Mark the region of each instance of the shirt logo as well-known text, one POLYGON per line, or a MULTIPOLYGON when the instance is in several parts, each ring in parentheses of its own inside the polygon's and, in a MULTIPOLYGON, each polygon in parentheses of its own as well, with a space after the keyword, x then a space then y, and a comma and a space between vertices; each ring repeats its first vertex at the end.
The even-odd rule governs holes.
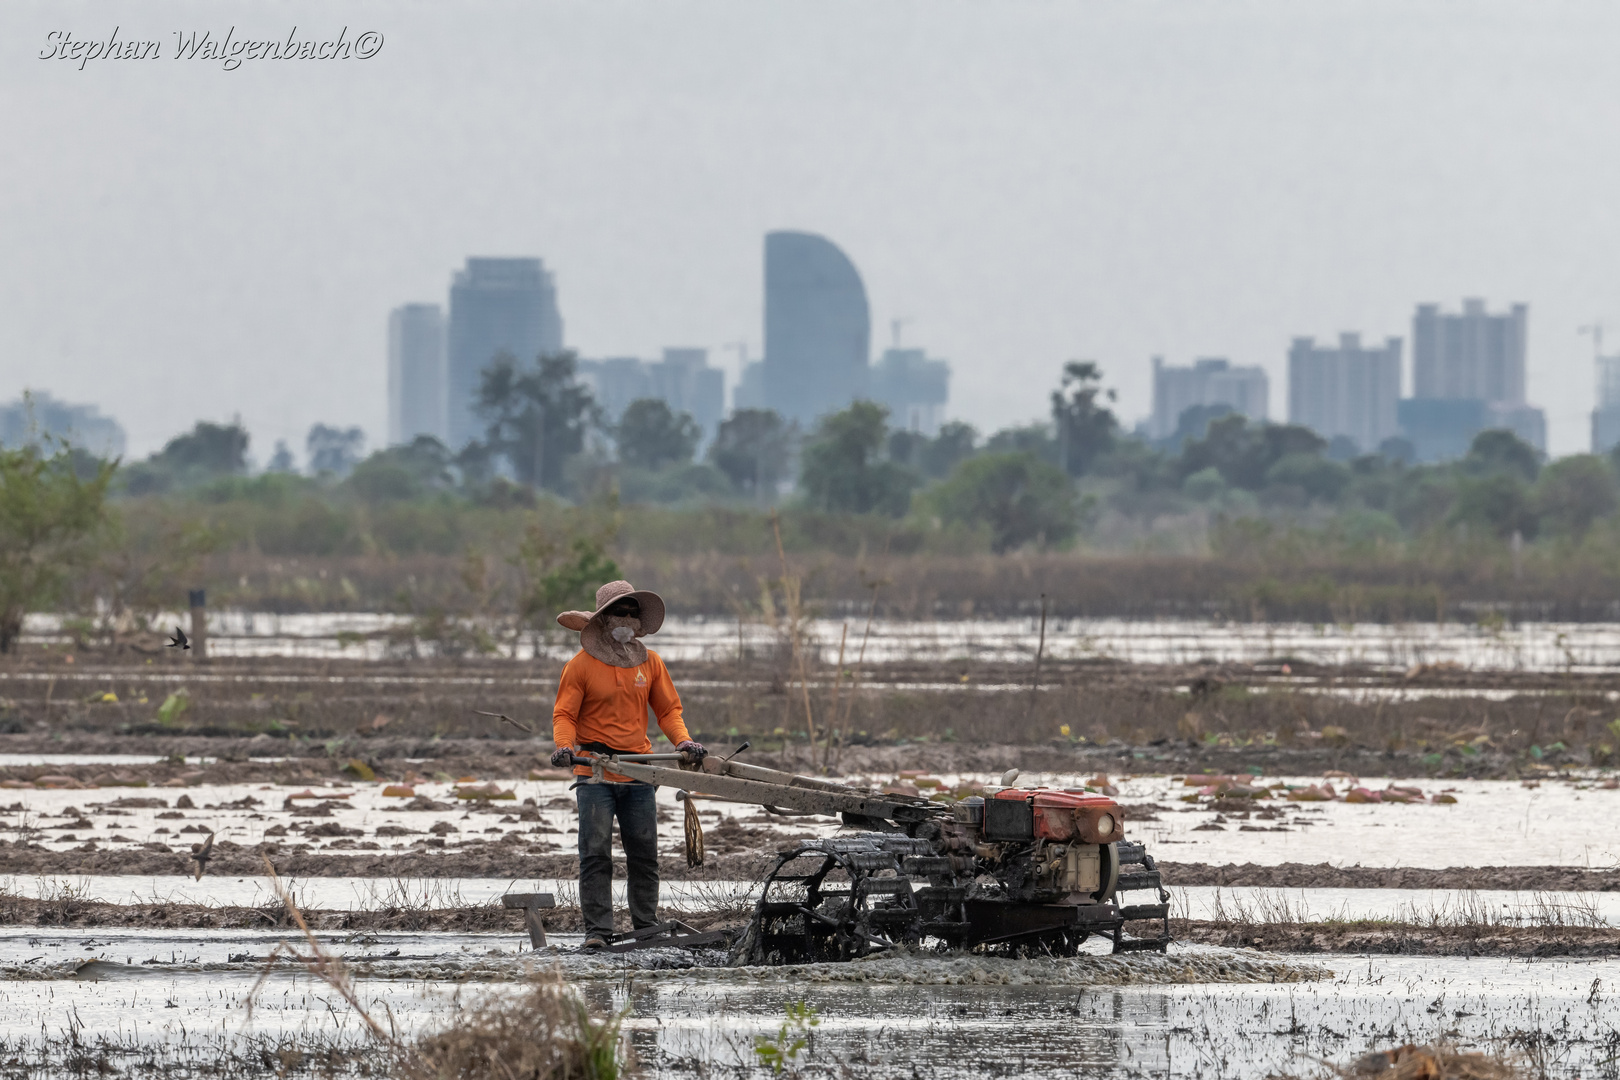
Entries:
POLYGON ((637 687, 645 687, 648 682, 647 678, 644 672, 638 670, 633 684, 637 687))

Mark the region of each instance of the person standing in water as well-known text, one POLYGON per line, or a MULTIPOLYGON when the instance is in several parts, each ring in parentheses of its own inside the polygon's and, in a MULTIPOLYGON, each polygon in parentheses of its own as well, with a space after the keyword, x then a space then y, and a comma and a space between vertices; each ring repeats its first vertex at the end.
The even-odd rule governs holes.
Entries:
MULTIPOLYGON (((697 761, 707 752, 686 730, 680 699, 664 662, 639 639, 660 629, 666 613, 660 596, 622 580, 606 583, 597 592, 595 612, 567 611, 557 617, 558 624, 580 634, 580 651, 563 668, 553 713, 554 767, 567 766, 575 752, 642 754, 652 750, 646 727, 649 707, 668 741, 697 761)), ((612 889, 612 825, 616 816, 627 863, 627 892, 632 926, 638 930, 655 924, 660 884, 657 857, 655 786, 606 771, 601 783, 592 779, 590 766, 575 764, 575 789, 579 818, 579 895, 585 926, 587 950, 606 946, 613 932, 612 889)))

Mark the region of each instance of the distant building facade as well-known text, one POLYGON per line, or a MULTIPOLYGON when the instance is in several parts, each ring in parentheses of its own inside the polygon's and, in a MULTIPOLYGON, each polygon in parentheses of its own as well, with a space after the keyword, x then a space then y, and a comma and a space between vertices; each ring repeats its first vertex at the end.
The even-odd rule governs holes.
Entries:
POLYGON ((556 354, 563 350, 563 327, 552 276, 539 258, 468 258, 465 268, 455 273, 451 287, 447 342, 447 368, 446 425, 449 447, 457 450, 483 433, 476 410, 481 374, 503 352, 529 364, 539 356, 556 354))
POLYGON ((1596 361, 1597 390, 1596 405, 1592 415, 1592 452, 1596 454, 1607 454, 1620 444, 1620 356, 1597 356, 1596 361))
POLYGON ((1153 439, 1165 439, 1175 435, 1180 417, 1189 407, 1225 405, 1257 422, 1268 421, 1269 380, 1263 368, 1257 366, 1237 367, 1224 358, 1201 358, 1189 367, 1169 367, 1157 355, 1153 360, 1153 413, 1148 428, 1153 439))
POLYGON ((629 404, 637 399, 650 398, 663 400, 674 413, 687 412, 704 429, 705 439, 712 438, 725 410, 724 371, 708 365, 708 350, 700 348, 664 348, 661 361, 651 362, 631 357, 581 360, 578 367, 581 380, 587 384, 608 423, 617 423, 629 404))
POLYGON ((1475 434, 1490 428, 1506 428, 1539 450, 1546 449, 1545 413, 1526 402, 1527 332, 1528 305, 1515 303, 1505 314, 1490 314, 1483 299, 1467 298, 1460 314, 1442 313, 1436 304, 1418 304, 1413 321, 1413 398, 1400 404, 1401 433, 1416 447, 1419 461, 1443 460, 1465 454, 1475 434))
POLYGON ((1401 388, 1401 338, 1390 337, 1379 347, 1363 347, 1358 334, 1343 333, 1337 347, 1318 346, 1311 337, 1294 338, 1289 351, 1289 422, 1310 428, 1325 439, 1348 438, 1360 452, 1374 452, 1383 441, 1400 433, 1397 411, 1401 388))
POLYGON ((742 366, 738 382, 733 391, 732 409, 736 410, 747 409, 767 409, 765 390, 764 361, 744 361, 742 366))
POLYGON ((1418 305, 1413 324, 1413 398, 1464 399, 1518 404, 1525 400, 1527 304, 1514 304, 1506 315, 1489 315, 1482 299, 1465 299, 1462 314, 1442 314, 1436 304, 1418 305))
POLYGON ((871 370, 869 380, 869 398, 889 408, 889 423, 891 427, 921 433, 931 438, 939 433, 949 395, 950 368, 947 361, 927 357, 924 350, 894 347, 886 350, 871 370))
POLYGON ((765 351, 762 371, 765 406, 808 427, 821 416, 843 408, 867 393, 870 347, 870 316, 864 285, 853 263, 837 246, 819 235, 781 230, 765 235, 765 351))
POLYGON ((109 459, 121 457, 126 451, 126 433, 114 418, 101 415, 98 407, 61 402, 45 392, 29 392, 22 398, 0 406, 0 446, 15 448, 30 445, 41 446, 47 438, 57 439, 101 457, 109 459))
POLYGON ((388 323, 388 445, 407 444, 419 435, 428 435, 448 444, 446 424, 446 397, 445 328, 442 308, 437 304, 411 303, 392 310, 388 323))

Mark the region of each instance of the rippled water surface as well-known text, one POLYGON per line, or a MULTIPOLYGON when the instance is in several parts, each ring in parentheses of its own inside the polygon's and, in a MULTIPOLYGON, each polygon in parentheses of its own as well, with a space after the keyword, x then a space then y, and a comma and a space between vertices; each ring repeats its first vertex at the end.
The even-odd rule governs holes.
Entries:
MULTIPOLYGON (((322 935, 324 946, 352 964, 361 1005, 407 1033, 453 1021, 459 1009, 488 993, 509 993, 525 970, 560 963, 599 1009, 628 1009, 626 1025, 642 1059, 658 1073, 677 1075, 751 1063, 753 1038, 779 1028, 787 1003, 804 1000, 819 1012, 809 1060, 870 1075, 978 1076, 1085 1075, 1261 1076, 1285 1069, 1303 1070, 1315 1059, 1350 1060, 1369 1048, 1440 1038, 1492 1047, 1537 1031, 1555 1040, 1554 1077, 1585 1075, 1620 1049, 1616 1011, 1603 990, 1620 982, 1620 961, 1588 962, 1378 958, 1299 958, 1302 972, 1323 963, 1333 974, 1323 982, 1155 984, 1155 972, 1216 951, 1177 948, 1167 962, 1143 959, 1144 985, 949 985, 929 980, 926 956, 860 982, 829 982, 700 969, 634 972, 615 961, 579 960, 571 936, 536 961, 515 935, 322 935), (925 973, 923 983, 892 977, 907 965, 925 973)), ((0 966, 38 968, 36 975, 0 979, 0 1038, 11 1048, 66 1035, 72 1027, 151 1047, 209 1038, 224 1045, 266 1035, 363 1043, 358 1018, 320 981, 286 968, 264 980, 250 1012, 246 1003, 280 935, 266 932, 115 932, 107 935, 12 929, 0 932, 0 966)))
MULTIPOLYGON (((1523 671, 1608 671, 1620 666, 1620 624, 1528 622, 1494 628, 1472 623, 1349 624, 1234 623, 1203 620, 1053 619, 1045 625, 1045 655, 1056 658, 1108 658, 1150 664, 1210 661, 1251 663, 1288 657, 1326 664, 1369 664, 1402 670, 1414 664, 1452 663, 1474 670, 1523 671)), ((412 641, 408 616, 374 613, 279 614, 221 610, 210 614, 209 649, 217 655, 381 658, 432 653, 432 643, 412 641)), ((1033 661, 1040 636, 1040 620, 1034 616, 1020 619, 874 621, 868 634, 865 619, 816 619, 807 628, 825 663, 836 663, 841 634, 848 628, 848 655, 854 657, 864 636, 867 662, 938 661, 960 658, 1007 662, 1033 661)), ((668 660, 726 660, 741 649, 769 648, 778 641, 776 631, 764 624, 723 619, 670 617, 650 643, 668 660)), ((27 621, 28 638, 39 641, 59 640, 59 619, 38 614, 27 621)), ((527 636, 514 644, 515 656, 533 657, 535 644, 527 636)), ((542 648, 562 659, 574 653, 571 643, 542 648)))

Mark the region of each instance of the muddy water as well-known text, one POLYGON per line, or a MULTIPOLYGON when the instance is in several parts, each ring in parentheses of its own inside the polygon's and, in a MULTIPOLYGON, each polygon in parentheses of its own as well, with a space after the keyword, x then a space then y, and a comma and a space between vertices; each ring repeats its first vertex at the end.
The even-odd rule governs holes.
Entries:
MULTIPOLYGON (((1312 1059, 1350 1060, 1369 1048, 1442 1037, 1486 1047, 1538 1030, 1557 1040, 1550 1077, 1586 1075, 1620 1048, 1614 1004, 1604 989, 1620 983, 1620 962, 1331 958, 1329 978, 1309 961, 1181 947, 1166 958, 1083 957, 1074 962, 893 959, 827 971, 715 970, 679 966, 636 970, 620 960, 581 959, 568 939, 538 964, 559 964, 600 1010, 628 1009, 627 1028, 642 1060, 663 1076, 753 1065, 753 1039, 779 1030, 787 1003, 803 1000, 818 1010, 808 1063, 863 1075, 988 1076, 1261 1076, 1286 1069, 1307 1071, 1312 1059)), ((250 1012, 245 1004, 279 935, 237 932, 71 934, 8 929, 0 934, 0 1039, 12 1049, 66 1036, 73 1028, 160 1050, 205 1038, 226 1046, 265 1036, 361 1046, 360 1022, 323 983, 285 967, 267 977, 250 1012)), ((459 1009, 487 993, 507 993, 537 961, 510 935, 384 934, 347 939, 325 935, 324 947, 348 958, 363 1005, 407 1033, 454 1021, 459 1009)))
MULTIPOLYGON (((1524 623, 1496 628, 1460 623, 1314 625, 1299 623, 1219 623, 1185 620, 1050 619, 1045 629, 1045 655, 1057 658, 1103 657, 1148 664, 1214 661, 1251 663, 1283 656, 1329 664, 1365 664, 1404 669, 1414 664, 1453 663, 1472 669, 1507 671, 1603 671, 1620 664, 1620 623, 1524 623)), ((209 648, 215 655, 379 659, 398 653, 431 654, 432 642, 409 642, 409 617, 377 613, 281 614, 224 610, 210 615, 209 648)), ((1033 660, 1039 634, 1038 619, 874 621, 865 649, 866 662, 935 661, 961 657, 1003 662, 1033 660)), ((778 635, 767 625, 723 619, 669 618, 657 636, 656 647, 667 660, 725 660, 743 649, 771 649, 778 635)), ((844 620, 818 619, 808 629, 827 663, 835 663, 844 620)), ((29 616, 25 641, 64 642, 56 616, 29 616)), ((533 658, 536 646, 526 637, 512 649, 517 658, 533 658)), ((574 648, 555 645, 541 650, 563 660, 574 648)), ((865 631, 864 619, 850 623, 851 641, 858 641, 865 631)))

